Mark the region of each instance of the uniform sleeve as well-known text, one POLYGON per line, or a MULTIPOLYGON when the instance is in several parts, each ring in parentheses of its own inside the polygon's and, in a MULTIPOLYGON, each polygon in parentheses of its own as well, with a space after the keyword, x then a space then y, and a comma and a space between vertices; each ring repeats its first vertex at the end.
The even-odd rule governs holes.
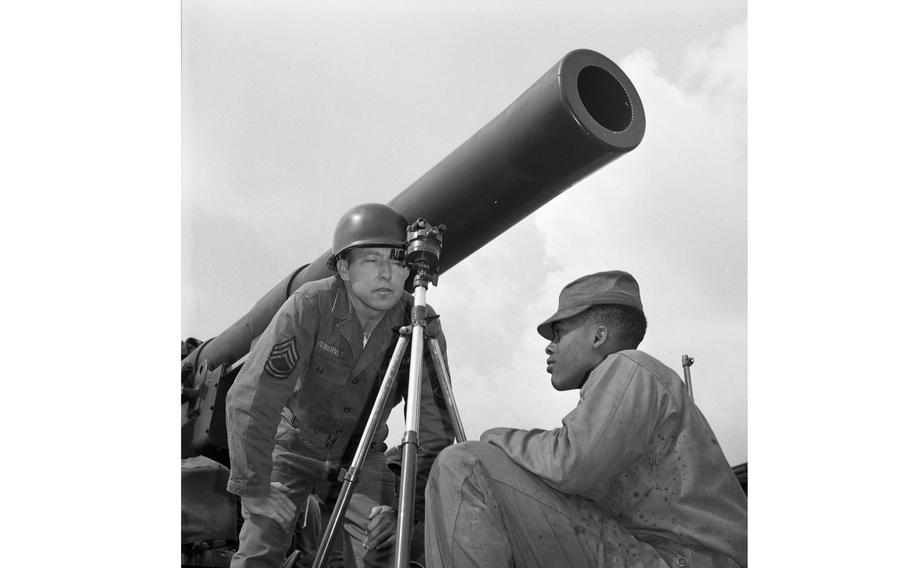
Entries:
POLYGON ((584 495, 614 481, 618 475, 646 452, 663 413, 660 386, 649 372, 627 357, 615 354, 594 370, 582 389, 579 405, 563 419, 561 428, 551 430, 496 428, 484 433, 480 439, 500 448, 514 461, 560 492, 573 495, 584 495))
MULTIPOLYGON (((422 376, 419 439, 419 451, 416 463, 415 518, 422 519, 424 511, 424 493, 430 470, 438 454, 446 447, 453 443, 455 434, 442 391, 430 351, 429 340, 426 341, 424 351, 422 376)), ((439 342, 445 365, 447 361, 446 341, 440 325, 438 323, 432 326, 436 329, 436 336, 439 342)), ((432 308, 429 313, 433 314, 432 308)))
POLYGON ((307 367, 315 333, 316 306, 299 294, 293 294, 280 308, 251 351, 249 357, 226 396, 226 418, 231 468, 227 491, 240 496, 262 496, 268 494, 271 475, 274 439, 282 410, 292 395, 301 371, 307 367))

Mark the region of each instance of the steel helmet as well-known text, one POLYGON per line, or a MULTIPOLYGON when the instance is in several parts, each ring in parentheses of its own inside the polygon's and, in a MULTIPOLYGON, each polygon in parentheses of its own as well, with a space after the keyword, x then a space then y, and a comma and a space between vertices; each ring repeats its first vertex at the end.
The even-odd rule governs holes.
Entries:
POLYGON ((366 203, 354 207, 341 216, 335 230, 333 240, 332 253, 327 263, 329 268, 334 271, 337 259, 344 252, 352 248, 373 246, 392 247, 404 247, 407 227, 407 221, 403 216, 388 205, 376 203, 366 203))

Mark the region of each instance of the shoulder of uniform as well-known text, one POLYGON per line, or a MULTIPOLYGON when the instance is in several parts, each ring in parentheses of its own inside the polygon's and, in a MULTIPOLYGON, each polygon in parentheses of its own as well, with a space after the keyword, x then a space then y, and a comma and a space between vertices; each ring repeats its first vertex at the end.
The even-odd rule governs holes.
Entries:
POLYGON ((295 296, 305 300, 311 300, 323 296, 334 296, 338 279, 336 276, 330 276, 323 279, 305 282, 291 294, 291 298, 295 296))
POLYGON ((664 367, 664 365, 651 355, 643 351, 636 349, 627 349, 616 352, 610 356, 624 359, 636 364, 652 372, 659 367, 664 367))
POLYGON ((646 352, 636 349, 627 349, 616 352, 612 355, 625 358, 639 364, 657 360, 646 352))
POLYGON ((305 311, 329 309, 333 303, 336 295, 336 289, 333 281, 336 277, 327 277, 329 278, 306 282, 296 289, 283 304, 279 311, 291 314, 299 313, 305 311))
POLYGON ((656 358, 645 352, 637 349, 630 349, 618 352, 612 355, 622 357, 633 362, 639 367, 648 373, 662 379, 667 380, 672 378, 681 381, 678 374, 671 368, 656 358))

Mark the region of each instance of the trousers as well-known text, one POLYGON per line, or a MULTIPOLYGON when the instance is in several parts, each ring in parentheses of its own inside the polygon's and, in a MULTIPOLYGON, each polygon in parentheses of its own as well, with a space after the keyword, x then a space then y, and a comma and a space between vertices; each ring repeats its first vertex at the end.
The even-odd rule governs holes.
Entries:
MULTIPOLYGON (((394 546, 370 551, 363 550, 361 537, 366 531, 366 518, 372 505, 395 505, 395 478, 381 452, 369 452, 366 457, 356 491, 346 512, 343 530, 338 530, 326 564, 331 567, 370 568, 391 567, 394 563, 394 546)), ((252 514, 242 507, 243 522, 239 536, 239 547, 231 562, 231 568, 280 568, 292 541, 294 528, 287 530, 270 518, 252 514)), ((281 482, 289 489, 288 496, 297 508, 298 516, 304 511, 307 500, 312 493, 319 496, 331 510, 338 495, 340 483, 328 480, 314 470, 313 461, 277 443, 273 452, 273 466, 271 481, 281 482)))
MULTIPOLYGON (((484 442, 471 441, 449 447, 439 455, 431 471, 426 492, 426 559, 428 568, 455 567, 513 567, 522 568, 589 567, 611 567, 670 568, 668 561, 657 549, 635 537, 588 500, 556 491, 516 464, 501 449, 484 442)), ((689 565, 686 558, 678 557, 672 568, 689 565)))

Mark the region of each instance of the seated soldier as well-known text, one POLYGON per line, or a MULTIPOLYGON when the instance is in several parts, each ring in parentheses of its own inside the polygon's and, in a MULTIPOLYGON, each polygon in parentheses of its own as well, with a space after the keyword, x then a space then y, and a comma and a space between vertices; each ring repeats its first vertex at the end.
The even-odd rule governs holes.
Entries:
POLYGON ((497 428, 486 431, 479 440, 448 447, 439 455, 427 486, 426 546, 428 567, 508 566, 525 567, 639 566, 644 567, 730 567, 746 565, 746 499, 709 425, 675 372, 638 348, 647 328, 637 282, 626 272, 612 271, 587 275, 567 285, 560 294, 558 312, 538 326, 538 332, 549 341, 547 367, 555 390, 581 389, 579 405, 562 420, 562 427, 553 430, 497 428))

